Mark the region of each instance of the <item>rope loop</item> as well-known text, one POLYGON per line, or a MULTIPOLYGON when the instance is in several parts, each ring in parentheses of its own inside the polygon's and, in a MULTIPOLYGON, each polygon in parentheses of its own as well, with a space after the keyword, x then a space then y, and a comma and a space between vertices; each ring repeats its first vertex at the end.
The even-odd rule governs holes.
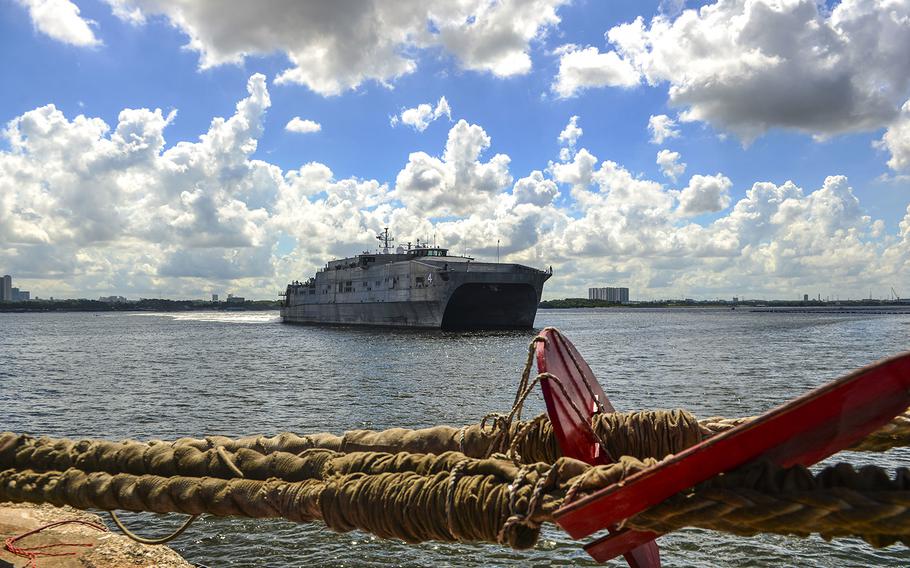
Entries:
POLYGON ((170 534, 160 538, 155 539, 142 537, 136 534, 126 527, 114 510, 109 510, 108 512, 113 521, 123 534, 132 540, 141 544, 150 545, 161 545, 171 541, 179 536, 189 528, 192 524, 201 515, 195 514, 188 517, 180 527, 170 534))
MULTIPOLYGON (((529 343, 525 363, 510 412, 506 415, 496 414, 495 426, 497 430, 492 442, 488 449, 486 456, 488 457, 496 452, 507 452, 511 447, 509 439, 512 424, 515 419, 520 422, 524 403, 538 382, 539 377, 531 381, 530 376, 534 361, 534 356, 536 352, 536 343, 546 343, 546 338, 541 335, 537 335, 529 343)), ((481 430, 485 426, 487 418, 492 415, 486 415, 481 422, 481 430)))
POLYGON ((522 463, 522 457, 517 450, 520 444, 536 426, 537 426, 548 420, 547 414, 543 413, 533 419, 523 424, 516 433, 512 440, 506 453, 507 458, 516 464, 522 463))
MULTIPOLYGON (((122 521, 114 510, 107 511, 113 521, 125 536, 139 543, 147 545, 157 545, 164 544, 173 540, 178 537, 190 527, 200 515, 197 514, 189 516, 180 527, 170 534, 160 538, 153 539, 140 536, 129 529, 122 521)), ((218 445, 214 446, 216 454, 227 467, 239 478, 245 478, 244 474, 234 462, 223 445, 218 445)), ((211 445, 213 442, 210 437, 206 439, 211 445)))
POLYGON ((241 478, 245 477, 243 473, 237 466, 228 454, 224 446, 220 445, 215 448, 217 454, 222 461, 237 477, 241 478))
POLYGON ((555 464, 548 467, 542 475, 536 481, 524 513, 515 512, 518 478, 523 473, 521 469, 509 489, 509 506, 510 514, 500 529, 497 535, 497 543, 502 544, 508 544, 510 540, 509 535, 517 526, 523 526, 534 531, 540 529, 541 523, 533 519, 537 515, 543 503, 543 496, 552 489, 558 479, 558 470, 555 464))
POLYGON ((466 453, 465 448, 466 434, 467 430, 467 426, 462 426, 458 431, 457 440, 458 438, 458 451, 463 454, 466 453))
POLYGON ((445 512, 446 516, 447 528, 454 539, 460 541, 460 536, 456 534, 456 530, 453 516, 453 512, 455 508, 455 495, 459 478, 464 475, 464 470, 468 464, 472 461, 470 458, 465 458, 456 463, 449 474, 449 480, 447 488, 447 494, 445 512))
POLYGON ((490 425, 490 430, 494 432, 498 431, 502 427, 507 415, 496 412, 490 413, 483 416, 480 422, 480 428, 483 432, 486 428, 488 420, 490 425))

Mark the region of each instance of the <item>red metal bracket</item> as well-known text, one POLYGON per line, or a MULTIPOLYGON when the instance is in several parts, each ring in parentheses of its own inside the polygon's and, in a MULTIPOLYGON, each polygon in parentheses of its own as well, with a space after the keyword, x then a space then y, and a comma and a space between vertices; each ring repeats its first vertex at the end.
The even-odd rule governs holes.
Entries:
MULTIPOLYGON (((584 538, 605 527, 612 527, 675 494, 710 478, 761 458, 785 467, 799 464, 808 466, 852 445, 882 426, 910 406, 910 353, 868 366, 810 392, 749 422, 694 446, 616 484, 568 505, 556 512, 556 522, 574 538, 584 538)), ((633 549, 654 536, 647 533, 619 531, 584 547, 594 559, 602 562, 633 549)), ((585 426, 572 425, 565 408, 554 401, 559 397, 543 386, 548 409, 560 442, 573 440, 563 449, 583 447, 585 426)), ((557 355, 544 356, 551 373, 561 377, 568 369, 556 366, 557 355)), ((569 343, 563 338, 551 340, 553 344, 569 343)), ((562 337, 554 329, 547 337, 562 337)), ((587 375, 588 384, 594 385, 593 375, 587 375)), ((576 362, 582 359, 571 349, 576 362)), ((538 347, 538 366, 541 359, 538 347)))
MULTIPOLYGON (((614 412, 614 408, 589 367, 570 341, 554 328, 545 328, 540 335, 546 340, 537 343, 536 352, 538 370, 556 377, 555 381, 545 376, 540 381, 548 413, 563 455, 584 461, 595 466, 612 463, 613 459, 597 440, 591 429, 591 417, 598 412, 614 412)), ((631 568, 660 568, 659 550, 654 540, 656 533, 610 529, 611 538, 620 539, 613 541, 625 543, 621 552, 631 568)), ((599 526, 611 527, 612 523, 599 526)))

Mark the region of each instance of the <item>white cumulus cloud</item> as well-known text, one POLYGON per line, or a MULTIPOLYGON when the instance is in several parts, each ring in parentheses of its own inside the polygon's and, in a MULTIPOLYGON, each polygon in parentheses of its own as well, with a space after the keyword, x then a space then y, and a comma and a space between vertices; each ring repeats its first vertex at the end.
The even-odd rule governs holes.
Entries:
POLYGON ((687 164, 680 161, 681 157, 679 153, 671 151, 667 149, 663 149, 658 152, 656 159, 656 163, 660 168, 662 174, 675 182, 686 170, 687 164))
POLYGON ((677 122, 666 115, 662 114, 660 115, 653 115, 649 116, 648 129, 651 135, 651 142, 655 144, 663 144, 667 139, 680 137, 680 131, 676 128, 677 122))
POLYGON ((902 112, 887 129, 880 141, 876 142, 876 146, 884 149, 890 152, 890 158, 887 163, 890 168, 894 170, 901 171, 910 170, 910 99, 902 106, 902 112))
POLYGON ((103 120, 80 115, 69 121, 53 104, 27 112, 8 123, 6 134, 12 151, 0 153, 0 192, 11 197, 0 206, 0 239, 9 246, 0 256, 25 276, 55 274, 81 289, 157 289, 165 276, 176 274, 176 258, 222 258, 221 268, 234 267, 205 275, 212 279, 271 275, 268 211, 252 204, 264 194, 274 193, 275 167, 250 159, 262 132, 261 119, 270 102, 263 75, 254 75, 248 82, 248 97, 238 103, 233 117, 215 119, 197 142, 180 142, 165 151, 164 130, 175 114, 164 116, 160 110, 128 109, 121 112, 113 132, 103 120), (30 259, 37 249, 46 264, 34 266, 30 259))
POLYGON ((686 216, 691 216, 720 211, 728 207, 731 201, 729 191, 732 186, 731 180, 722 174, 714 175, 693 175, 690 179, 688 185, 679 193, 679 214, 686 216))
POLYGON ((578 139, 583 135, 583 129, 578 124, 579 116, 575 115, 570 118, 566 126, 560 133, 558 137, 558 142, 565 147, 560 149, 560 159, 563 161, 568 161, 574 153, 578 139))
POLYGON ((375 247, 375 234, 388 225, 403 242, 435 237, 439 243, 489 261, 499 240, 504 260, 538 266, 553 265, 557 274, 546 286, 547 297, 575 296, 592 281, 621 278, 640 295, 708 297, 737 294, 787 296, 837 283, 839 295, 863 294, 880 282, 910 281, 910 208, 894 232, 866 212, 845 176, 830 176, 816 189, 756 180, 740 199, 731 198, 732 181, 723 174, 693 175, 683 189, 673 189, 581 147, 566 161, 542 165, 513 182, 509 155, 490 152, 494 143, 481 126, 461 120, 452 126, 440 157, 413 151, 391 184, 367 177, 338 178, 329 165, 311 161, 287 169, 255 156, 270 100, 264 75, 253 75, 231 117, 215 118, 197 140, 164 140, 173 116, 158 109, 124 109, 113 126, 89 116, 69 117, 51 104, 12 117, 3 133, 8 143, 0 153, 0 266, 37 294, 61 296, 195 296, 214 287, 253 297, 273 297, 288 281, 309 276, 326 261, 375 247))
POLYGON ((285 129, 288 131, 298 133, 313 133, 321 131, 321 124, 309 119, 302 119, 298 116, 295 116, 286 124, 285 129))
POLYGON ((17 0, 27 8, 31 19, 34 25, 39 31, 60 42, 82 47, 101 45, 101 41, 94 35, 91 25, 95 23, 80 16, 80 9, 71 0, 17 0))
POLYGON ((432 122, 444 116, 451 120, 452 116, 451 108, 446 98, 443 95, 434 106, 428 103, 423 103, 415 107, 402 110, 400 115, 393 115, 390 121, 391 125, 395 126, 400 123, 407 125, 419 132, 423 132, 432 122))
POLYGON ((276 82, 301 84, 322 95, 337 95, 369 81, 385 84, 416 70, 420 51, 440 49, 453 56, 463 68, 504 77, 527 73, 531 68, 530 46, 560 21, 556 10, 568 0, 467 0, 460 2, 357 0, 350 2, 304 2, 290 1, 259 3, 233 2, 227 9, 224 2, 216 0, 183 1, 179 0, 108 0, 117 16, 134 23, 141 23, 148 16, 162 15, 189 37, 188 47, 199 53, 201 68, 207 68, 228 63, 239 63, 249 56, 284 53, 292 64, 277 76, 276 82))
POLYGON ((628 62, 622 59, 613 51, 602 53, 595 47, 581 47, 571 44, 560 47, 557 52, 560 56, 558 73, 551 88, 559 97, 568 98, 587 88, 610 86, 630 88, 638 85, 641 80, 639 72, 628 62))
POLYGON ((579 117, 576 115, 571 117, 565 128, 560 133, 558 137, 558 141, 570 147, 574 147, 576 145, 577 141, 583 134, 583 129, 578 124, 579 117))
POLYGON ((395 185, 396 191, 403 203, 411 209, 432 216, 465 214, 475 208, 489 203, 492 197, 511 184, 512 178, 508 168, 510 160, 506 155, 496 154, 487 162, 479 161, 480 154, 490 146, 491 139, 481 127, 461 120, 450 130, 444 153, 440 159, 421 152, 410 153, 408 164, 398 174, 395 185))
POLYGON ((557 184, 552 180, 545 178, 543 173, 538 170, 533 170, 529 176, 519 179, 515 184, 513 188, 513 193, 517 203, 529 203, 541 207, 548 205, 559 195, 559 190, 557 184))
POLYGON ((669 104, 683 109, 682 120, 703 121, 733 132, 747 142, 771 128, 791 129, 822 137, 846 132, 871 130, 887 125, 897 114, 900 105, 910 93, 910 66, 906 65, 910 47, 910 2, 903 0, 843 0, 829 9, 814 0, 719 0, 696 9, 685 10, 675 18, 659 14, 647 25, 642 18, 611 28, 606 36, 615 49, 606 54, 616 67, 620 62, 640 73, 650 85, 668 84, 669 104))

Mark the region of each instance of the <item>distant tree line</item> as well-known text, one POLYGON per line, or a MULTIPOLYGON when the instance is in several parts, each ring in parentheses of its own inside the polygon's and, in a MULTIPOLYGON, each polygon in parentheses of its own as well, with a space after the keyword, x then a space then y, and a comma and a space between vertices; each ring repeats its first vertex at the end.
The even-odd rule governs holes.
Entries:
POLYGON ((62 299, 60 300, 34 300, 12 303, 0 303, 0 312, 41 312, 64 311, 104 312, 127 311, 164 311, 162 312, 213 310, 244 311, 280 309, 280 300, 261 300, 227 303, 192 300, 144 299, 138 301, 124 302, 103 302, 98 300, 78 299, 62 299))
POLYGON ((539 307, 546 309, 586 308, 607 307, 615 307, 623 305, 615 302, 611 302, 604 300, 592 300, 584 298, 564 298, 566 299, 545 300, 540 302, 539 307))
POLYGON ((639 301, 627 304, 582 298, 567 298, 563 299, 545 300, 539 303, 539 307, 543 309, 594 308, 620 307, 629 308, 693 307, 798 307, 867 306, 881 306, 908 305, 907 301, 865 299, 857 300, 833 300, 829 301, 811 300, 740 300, 736 302, 725 300, 696 300, 688 299, 649 301, 639 301))

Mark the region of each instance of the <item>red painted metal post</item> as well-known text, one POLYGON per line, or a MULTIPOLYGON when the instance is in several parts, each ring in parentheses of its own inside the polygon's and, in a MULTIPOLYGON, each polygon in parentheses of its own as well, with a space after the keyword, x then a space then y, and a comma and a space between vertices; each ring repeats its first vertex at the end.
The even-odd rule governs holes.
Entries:
MULTIPOLYGON (((553 379, 541 378, 541 385, 548 413, 563 455, 584 461, 593 465, 602 465, 612 463, 613 459, 597 440, 591 429, 591 419, 596 412, 614 412, 614 408, 589 367, 570 341, 554 328, 545 328, 540 335, 546 340, 537 344, 536 351, 538 370, 556 377, 557 385, 553 379)), ((659 548, 653 540, 658 535, 649 532, 645 533, 625 530, 618 531, 610 530, 622 545, 622 553, 631 568, 660 568, 659 548)))
MULTIPOLYGON (((582 538, 627 519, 677 493, 705 480, 759 459, 766 459, 785 467, 799 464, 809 466, 852 445, 882 426, 910 406, 910 354, 905 354, 861 369, 810 392, 749 422, 707 440, 628 478, 620 485, 611 486, 568 505, 556 512, 556 521, 574 538, 582 538)), ((605 561, 637 545, 640 539, 619 534, 608 536, 587 546, 586 550, 598 561, 605 561)))

